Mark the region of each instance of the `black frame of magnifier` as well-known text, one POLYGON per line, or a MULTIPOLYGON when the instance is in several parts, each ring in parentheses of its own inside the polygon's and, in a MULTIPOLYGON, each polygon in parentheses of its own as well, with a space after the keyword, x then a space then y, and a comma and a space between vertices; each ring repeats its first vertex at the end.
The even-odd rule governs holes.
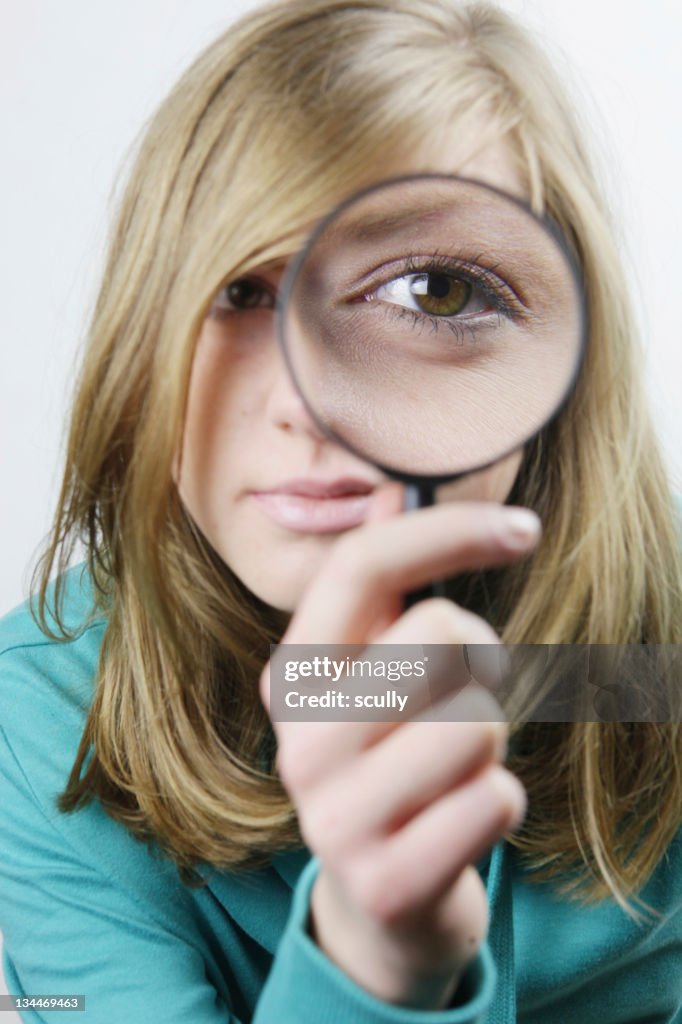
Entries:
POLYGON ((575 386, 584 361, 588 334, 588 308, 582 270, 559 225, 550 217, 536 215, 529 203, 499 188, 472 178, 428 172, 382 179, 355 192, 337 205, 315 225, 303 246, 290 262, 285 272, 276 302, 277 332, 278 340, 289 375, 308 412, 322 434, 335 443, 370 464, 375 466, 389 477, 407 485, 406 511, 434 504, 434 491, 441 485, 484 470, 496 464, 527 443, 550 425, 564 408, 575 386), (561 399, 550 417, 536 430, 488 463, 452 473, 435 475, 408 473, 374 461, 346 441, 320 420, 301 389, 287 347, 285 325, 287 307, 300 270, 310 251, 329 224, 347 208, 365 196, 384 188, 418 180, 458 182, 484 189, 515 204, 551 235, 563 254, 574 281, 580 316, 580 346, 574 372, 561 399))

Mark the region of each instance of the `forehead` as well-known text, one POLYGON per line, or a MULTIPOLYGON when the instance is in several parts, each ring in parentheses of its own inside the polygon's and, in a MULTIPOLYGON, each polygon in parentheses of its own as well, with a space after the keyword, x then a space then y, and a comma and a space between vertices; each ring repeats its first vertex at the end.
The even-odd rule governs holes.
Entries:
POLYGON ((531 199, 517 145, 508 132, 501 135, 493 118, 474 116, 465 123, 452 123, 443 130, 424 133, 419 141, 414 138, 412 147, 406 146, 379 165, 370 157, 359 175, 348 175, 342 187, 322 190, 318 207, 308 220, 296 218, 290 229, 284 231, 261 249, 257 258, 247 264, 249 268, 257 266, 267 272, 274 269, 276 278, 283 264, 302 248, 316 224, 341 202, 349 199, 351 195, 388 179, 428 173, 459 176, 481 182, 524 201, 531 199))
POLYGON ((476 134, 468 132, 466 139, 453 136, 435 145, 425 143, 415 152, 415 162, 439 173, 455 175, 476 180, 501 190, 523 200, 529 199, 527 186, 520 171, 517 155, 509 135, 491 140, 481 132, 481 142, 477 144, 476 134))

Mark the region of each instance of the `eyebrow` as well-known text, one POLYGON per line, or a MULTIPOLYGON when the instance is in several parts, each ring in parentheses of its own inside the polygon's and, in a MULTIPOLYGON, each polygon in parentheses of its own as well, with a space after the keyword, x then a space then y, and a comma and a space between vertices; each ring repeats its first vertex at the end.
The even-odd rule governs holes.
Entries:
POLYGON ((394 210, 363 217, 361 212, 338 225, 330 226, 325 233, 330 240, 349 238, 363 242, 370 242, 387 233, 408 226, 413 222, 422 224, 438 217, 445 211, 451 212, 458 206, 449 199, 441 198, 440 203, 436 199, 426 207, 423 201, 418 204, 406 207, 401 205, 399 212, 394 210))

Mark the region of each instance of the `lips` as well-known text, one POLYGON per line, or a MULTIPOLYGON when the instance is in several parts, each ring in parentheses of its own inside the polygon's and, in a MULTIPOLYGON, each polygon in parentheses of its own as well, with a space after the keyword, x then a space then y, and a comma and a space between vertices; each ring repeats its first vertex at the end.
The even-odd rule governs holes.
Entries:
POLYGON ((296 479, 283 482, 270 489, 251 492, 252 497, 262 511, 276 524, 294 532, 309 533, 329 533, 338 532, 360 525, 365 519, 371 494, 376 485, 358 478, 345 477, 332 480, 296 479))

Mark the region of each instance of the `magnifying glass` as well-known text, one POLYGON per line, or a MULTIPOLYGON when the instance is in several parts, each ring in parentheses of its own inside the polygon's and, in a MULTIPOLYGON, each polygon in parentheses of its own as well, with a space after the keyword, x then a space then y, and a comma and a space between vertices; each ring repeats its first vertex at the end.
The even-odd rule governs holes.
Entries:
POLYGON ((581 278, 575 259, 556 225, 535 215, 526 204, 494 188, 469 179, 430 174, 386 180, 349 198, 321 221, 287 271, 279 311, 279 337, 289 372, 312 418, 327 437, 406 485, 406 510, 433 504, 435 487, 494 464, 529 441, 558 413, 575 383, 585 348, 586 312, 581 278))

